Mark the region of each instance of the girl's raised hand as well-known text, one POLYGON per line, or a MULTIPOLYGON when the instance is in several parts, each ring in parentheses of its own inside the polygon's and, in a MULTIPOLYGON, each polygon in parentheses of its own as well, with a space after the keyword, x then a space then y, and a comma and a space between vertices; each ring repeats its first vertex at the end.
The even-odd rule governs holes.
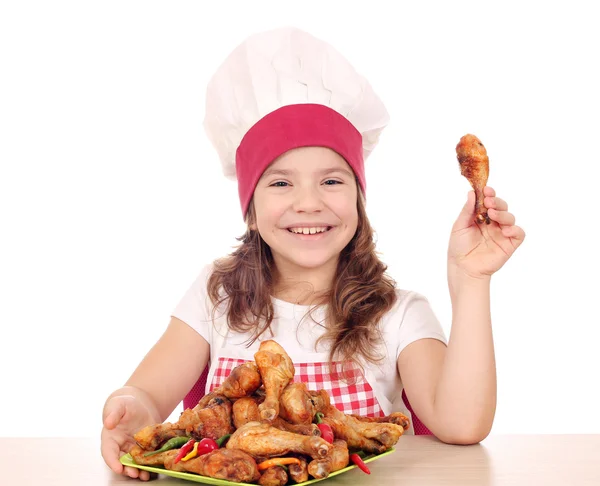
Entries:
POLYGON ((488 211, 491 224, 476 224, 474 216, 475 196, 474 190, 469 192, 467 202, 460 213, 453 226, 451 233, 448 250, 448 263, 450 275, 456 274, 476 278, 488 277, 500 269, 522 243, 525 237, 525 233, 521 227, 515 225, 515 216, 508 211, 508 204, 502 199, 496 196, 496 191, 487 185, 484 189, 484 204, 488 211))

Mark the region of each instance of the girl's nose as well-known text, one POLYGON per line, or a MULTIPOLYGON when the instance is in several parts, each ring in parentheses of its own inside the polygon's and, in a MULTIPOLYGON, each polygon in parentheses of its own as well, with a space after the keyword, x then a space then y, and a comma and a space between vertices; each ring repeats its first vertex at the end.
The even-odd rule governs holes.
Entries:
POLYGON ((295 212, 314 212, 322 210, 323 206, 323 202, 320 194, 317 188, 313 187, 304 187, 295 189, 293 208, 295 212))

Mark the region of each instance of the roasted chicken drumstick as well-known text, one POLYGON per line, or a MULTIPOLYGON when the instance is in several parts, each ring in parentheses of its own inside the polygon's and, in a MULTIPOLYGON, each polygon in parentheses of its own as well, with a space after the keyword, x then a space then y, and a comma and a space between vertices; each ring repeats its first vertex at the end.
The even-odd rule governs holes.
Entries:
POLYGON ((315 459, 325 458, 333 446, 319 436, 308 436, 280 430, 266 423, 250 422, 235 431, 228 441, 226 447, 241 450, 256 458, 266 458, 283 456, 291 452, 307 455, 315 459))
POLYGON ((161 444, 176 436, 190 436, 196 439, 207 437, 215 440, 224 435, 233 432, 232 413, 232 404, 225 396, 213 396, 205 407, 196 406, 192 409, 188 409, 183 412, 176 423, 167 422, 146 427, 137 432, 134 437, 138 445, 146 451, 156 450, 161 444))
POLYGON ((214 396, 221 395, 231 399, 235 399, 252 395, 262 384, 262 380, 257 366, 255 362, 246 362, 234 368, 222 384, 211 392, 203 397, 198 403, 197 407, 204 408, 214 396))
POLYGON ((291 383, 284 389, 280 398, 280 408, 279 413, 281 417, 289 422, 296 424, 309 424, 313 421, 315 414, 315 407, 311 399, 311 396, 308 391, 305 383, 299 382, 297 383, 291 383))
POLYGON ((484 222, 489 225, 491 223, 484 205, 484 197, 483 190, 487 183, 489 175, 489 161, 486 149, 480 140, 475 136, 471 134, 467 134, 462 137, 456 147, 457 158, 459 163, 461 174, 468 179, 476 195, 475 212, 475 221, 480 224, 484 222))
POLYGON ((393 446, 410 426, 409 418, 401 413, 397 412, 385 417, 373 418, 345 414, 332 405, 328 393, 324 390, 315 391, 309 390, 316 412, 324 413, 324 422, 332 427, 336 439, 346 440, 348 448, 374 453, 381 453, 393 446))
POLYGON ((403 426, 392 423, 384 422, 376 422, 362 421, 352 416, 344 414, 332 405, 330 405, 323 410, 325 416, 323 421, 331 426, 336 438, 346 441, 349 448, 372 453, 381 453, 394 446, 403 434, 405 430, 403 426))
POLYGON ((284 468, 279 466, 275 466, 267 469, 261 476, 258 482, 259 486, 285 486, 288 482, 288 474, 284 468))
POLYGON ((238 483, 249 483, 256 482, 260 477, 256 462, 252 457, 242 451, 224 448, 215 450, 204 455, 198 456, 187 461, 180 461, 174 465, 174 460, 178 451, 168 451, 169 453, 165 459, 164 466, 168 469, 183 472, 189 472, 217 479, 227 480, 238 483))
POLYGON ((261 343, 259 349, 254 356, 257 365, 261 375, 266 395, 264 402, 259 405, 261 419, 269 421, 273 421, 279 414, 279 400, 282 393, 285 388, 293 379, 295 371, 294 365, 285 350, 276 342, 272 340, 268 340, 261 343))
POLYGON ((407 416, 400 412, 395 412, 387 416, 381 417, 369 417, 350 414, 350 416, 362 422, 366 422, 389 423, 395 424, 403 427, 405 431, 409 429, 410 425, 410 420, 407 416))
POLYGON ((346 467, 349 463, 349 451, 346 442, 342 440, 335 440, 333 443, 333 448, 325 458, 313 460, 308 465, 308 471, 310 475, 317 479, 322 479, 328 477, 330 473, 346 467))
MULTIPOLYGON (((261 422, 258 404, 262 400, 254 397, 245 397, 237 400, 233 406, 233 421, 236 429, 250 422, 261 422)), ((281 417, 277 417, 274 421, 266 421, 274 427, 286 431, 304 435, 315 435, 320 436, 320 432, 318 426, 312 423, 304 424, 291 423, 285 420, 281 417)))

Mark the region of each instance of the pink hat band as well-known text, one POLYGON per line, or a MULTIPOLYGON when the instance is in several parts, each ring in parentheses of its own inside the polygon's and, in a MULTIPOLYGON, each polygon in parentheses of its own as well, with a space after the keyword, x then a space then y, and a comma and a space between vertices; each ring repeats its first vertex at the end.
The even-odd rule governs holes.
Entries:
POLYGON ((366 185, 361 134, 348 119, 333 109, 321 104, 302 103, 284 106, 264 116, 250 128, 244 136, 236 152, 236 171, 238 183, 238 189, 243 216, 245 216, 256 186, 265 169, 279 156, 294 148, 309 146, 318 146, 327 147, 335 151, 343 157, 355 173, 362 191, 366 194, 366 185))

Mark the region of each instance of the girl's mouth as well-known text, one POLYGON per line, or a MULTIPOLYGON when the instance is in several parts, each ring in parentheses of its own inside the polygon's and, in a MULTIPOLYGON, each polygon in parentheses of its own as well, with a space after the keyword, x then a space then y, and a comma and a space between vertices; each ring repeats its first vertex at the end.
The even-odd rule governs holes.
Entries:
POLYGON ((333 226, 319 226, 315 227, 297 227, 287 228, 287 231, 294 234, 303 235, 316 235, 325 233, 331 230, 333 226))

